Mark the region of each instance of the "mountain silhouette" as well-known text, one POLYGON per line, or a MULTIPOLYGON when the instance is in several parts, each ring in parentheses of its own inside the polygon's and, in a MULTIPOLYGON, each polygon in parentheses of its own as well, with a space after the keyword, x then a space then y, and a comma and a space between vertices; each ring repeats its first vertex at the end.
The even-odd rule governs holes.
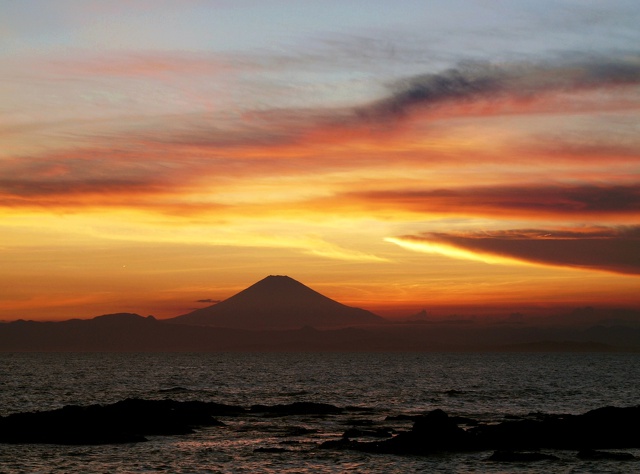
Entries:
POLYGON ((317 327, 341 327, 357 325, 385 323, 384 319, 366 310, 347 306, 322 295, 301 283, 287 276, 279 276, 271 275, 231 297, 216 304, 169 320, 176 323, 246 329, 288 329, 306 326, 317 327))

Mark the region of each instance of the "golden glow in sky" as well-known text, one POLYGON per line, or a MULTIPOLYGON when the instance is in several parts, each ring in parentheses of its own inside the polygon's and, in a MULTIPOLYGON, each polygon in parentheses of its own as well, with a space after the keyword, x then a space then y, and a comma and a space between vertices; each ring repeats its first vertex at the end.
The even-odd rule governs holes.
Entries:
POLYGON ((62 1, 8 3, 2 8, 0 94, 0 319, 64 319, 124 311, 169 318, 227 297, 270 274, 286 274, 339 301, 393 316, 422 310, 482 312, 479 307, 523 311, 560 306, 640 306, 640 6, 635 2, 418 2, 280 2, 62 1))

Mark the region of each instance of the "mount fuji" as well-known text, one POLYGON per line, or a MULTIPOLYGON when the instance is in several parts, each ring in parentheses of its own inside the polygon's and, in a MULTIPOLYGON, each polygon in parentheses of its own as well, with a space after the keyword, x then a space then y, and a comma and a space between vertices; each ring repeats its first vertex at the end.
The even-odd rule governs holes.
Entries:
POLYGON ((366 310, 344 305, 321 294, 288 276, 272 275, 261 280, 233 296, 216 304, 173 318, 167 321, 183 324, 244 329, 289 329, 310 326, 316 328, 331 328, 385 323, 386 320, 366 310))

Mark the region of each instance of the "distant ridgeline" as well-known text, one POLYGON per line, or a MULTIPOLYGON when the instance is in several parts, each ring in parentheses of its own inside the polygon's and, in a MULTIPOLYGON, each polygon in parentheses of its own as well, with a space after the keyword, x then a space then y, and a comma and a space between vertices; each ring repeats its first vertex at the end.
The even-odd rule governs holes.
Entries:
POLYGON ((425 311, 401 321, 389 321, 363 309, 347 306, 328 298, 288 276, 269 276, 224 301, 174 318, 160 321, 151 316, 145 318, 136 314, 122 313, 101 316, 88 320, 76 319, 58 322, 14 321, 0 324, 0 352, 29 351, 274 351, 562 351, 582 352, 605 351, 640 351, 640 312, 629 310, 620 311, 605 315, 601 319, 592 311, 583 316, 584 311, 542 320, 515 318, 500 321, 476 319, 430 319, 425 311))

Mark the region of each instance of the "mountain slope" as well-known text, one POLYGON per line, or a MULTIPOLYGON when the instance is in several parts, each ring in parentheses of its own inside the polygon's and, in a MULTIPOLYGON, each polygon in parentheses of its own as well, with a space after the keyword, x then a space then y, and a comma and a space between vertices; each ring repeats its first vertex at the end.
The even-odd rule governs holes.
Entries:
POLYGON ((384 319, 368 311, 344 305, 324 296, 299 282, 287 276, 269 276, 220 303, 168 320, 175 323, 249 329, 275 329, 296 328, 304 326, 323 327, 334 327, 383 323, 384 319))

